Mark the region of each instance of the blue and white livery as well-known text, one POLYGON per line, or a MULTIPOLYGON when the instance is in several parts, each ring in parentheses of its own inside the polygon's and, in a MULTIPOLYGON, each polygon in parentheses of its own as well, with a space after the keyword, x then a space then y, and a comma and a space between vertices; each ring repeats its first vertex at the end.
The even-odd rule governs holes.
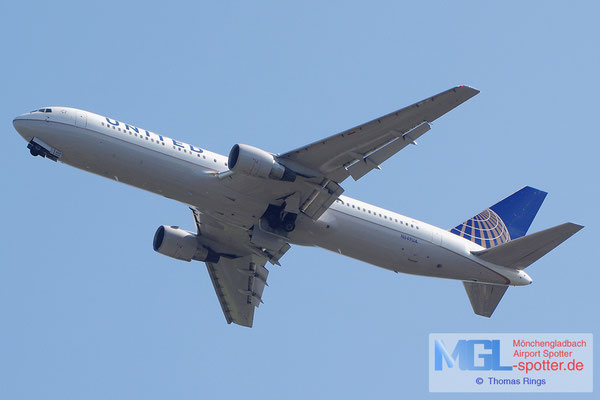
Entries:
POLYGON ((195 231, 187 231, 175 226, 163 225, 155 233, 153 247, 159 253, 184 261, 198 260, 205 263, 227 322, 252 327, 255 309, 261 303, 268 276, 266 263, 277 264, 292 244, 319 247, 396 272, 459 280, 463 282, 475 313, 489 318, 509 286, 529 285, 532 281, 524 269, 582 228, 570 222, 530 235, 525 235, 547 193, 527 186, 449 231, 343 195, 342 182, 351 176, 356 181, 428 132, 433 121, 479 93, 475 88, 458 86, 359 126, 288 152, 276 154, 245 144, 235 144, 227 157, 111 118, 69 107, 46 107, 16 117, 13 122, 16 130, 27 142, 31 154, 63 163, 176 200, 190 207, 196 226, 195 231))

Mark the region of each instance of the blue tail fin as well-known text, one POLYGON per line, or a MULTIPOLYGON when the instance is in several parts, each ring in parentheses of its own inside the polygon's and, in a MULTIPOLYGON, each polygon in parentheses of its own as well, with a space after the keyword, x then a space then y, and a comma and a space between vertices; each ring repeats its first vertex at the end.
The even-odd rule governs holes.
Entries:
POLYGON ((548 193, 527 186, 449 231, 474 242, 486 248, 490 248, 525 235, 548 193))

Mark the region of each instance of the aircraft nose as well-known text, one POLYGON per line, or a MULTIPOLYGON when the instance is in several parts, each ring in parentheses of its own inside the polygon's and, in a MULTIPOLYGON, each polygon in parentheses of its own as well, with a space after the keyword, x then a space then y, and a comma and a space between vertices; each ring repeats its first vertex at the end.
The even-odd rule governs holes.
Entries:
POLYGON ((26 118, 26 114, 23 114, 18 116, 13 119, 13 125, 17 132, 21 133, 22 129, 25 128, 26 125, 28 121, 26 118))
POLYGON ((28 114, 21 114, 13 119, 13 125, 16 130, 20 133, 21 133, 23 129, 26 129, 28 125, 30 125, 31 118, 28 118, 28 114))
POLYGON ((28 141, 34 136, 34 132, 36 122, 40 120, 40 118, 30 113, 26 113, 18 116, 13 119, 13 125, 15 129, 22 137, 28 141))

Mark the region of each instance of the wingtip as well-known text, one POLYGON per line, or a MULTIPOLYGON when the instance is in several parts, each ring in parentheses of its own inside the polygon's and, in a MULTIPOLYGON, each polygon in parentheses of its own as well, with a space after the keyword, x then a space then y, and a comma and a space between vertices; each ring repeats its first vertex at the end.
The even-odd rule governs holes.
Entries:
POLYGON ((575 233, 579 231, 585 227, 582 225, 576 224, 571 222, 567 223, 572 226, 575 233))
POLYGON ((480 93, 480 90, 473 87, 467 85, 461 84, 456 87, 457 89, 468 90, 474 93, 472 94, 475 95, 476 95, 480 93))

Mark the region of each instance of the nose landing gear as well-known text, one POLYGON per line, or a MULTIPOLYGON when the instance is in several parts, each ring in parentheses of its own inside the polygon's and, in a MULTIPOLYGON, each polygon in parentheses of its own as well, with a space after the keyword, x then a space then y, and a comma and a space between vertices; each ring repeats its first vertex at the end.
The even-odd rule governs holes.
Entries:
POLYGON ((53 147, 48 145, 39 139, 34 137, 28 144, 27 146, 32 156, 40 156, 43 158, 47 158, 51 160, 56 162, 60 158, 62 154, 59 150, 53 147))
POLYGON ((42 152, 42 148, 39 145, 30 143, 27 147, 30 149, 30 153, 32 156, 36 156, 41 155, 43 158, 44 156, 42 152))

